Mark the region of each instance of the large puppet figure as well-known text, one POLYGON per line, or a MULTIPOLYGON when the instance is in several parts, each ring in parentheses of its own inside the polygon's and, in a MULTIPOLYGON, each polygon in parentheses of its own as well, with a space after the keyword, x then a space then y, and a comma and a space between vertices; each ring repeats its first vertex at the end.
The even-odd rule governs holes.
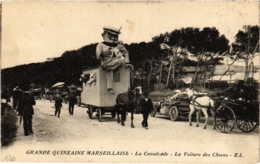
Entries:
POLYGON ((103 28, 104 32, 103 31, 102 36, 104 41, 99 43, 96 48, 96 56, 98 60, 101 60, 101 65, 102 69, 106 71, 107 85, 108 92, 114 94, 113 85, 112 80, 113 82, 113 70, 121 66, 130 67, 132 68, 132 65, 129 64, 129 54, 128 52, 121 42, 118 41, 118 36, 120 33, 120 29, 118 29, 111 27, 105 27, 103 28))

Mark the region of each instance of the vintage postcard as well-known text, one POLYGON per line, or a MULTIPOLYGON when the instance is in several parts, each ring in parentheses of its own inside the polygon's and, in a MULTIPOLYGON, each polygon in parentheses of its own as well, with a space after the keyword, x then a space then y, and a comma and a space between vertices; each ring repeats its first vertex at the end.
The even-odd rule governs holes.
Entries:
POLYGON ((99 1, 92 2, 80 1, 76 2, 60 1, 30 1, 26 2, 3 1, 1 7, 1 162, 43 162, 130 163, 259 163, 259 11, 259 1, 254 1, 99 1))

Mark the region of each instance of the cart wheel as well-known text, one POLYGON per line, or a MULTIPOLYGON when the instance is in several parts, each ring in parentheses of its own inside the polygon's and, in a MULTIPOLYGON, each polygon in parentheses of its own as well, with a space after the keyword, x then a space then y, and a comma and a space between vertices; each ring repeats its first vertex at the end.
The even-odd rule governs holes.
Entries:
POLYGON ((157 108, 154 104, 153 106, 153 110, 150 114, 151 117, 155 117, 157 110, 157 108))
POLYGON ((102 113, 101 108, 98 108, 98 109, 97 113, 98 111, 97 117, 98 115, 98 121, 101 122, 102 121, 101 117, 102 119, 102 113))
POLYGON ((171 121, 176 121, 178 118, 178 108, 174 106, 172 106, 169 111, 169 113, 171 121))
POLYGON ((227 133, 232 131, 235 125, 236 119, 236 117, 234 112, 231 108, 227 106, 222 106, 224 107, 219 108, 216 112, 214 117, 215 127, 221 131, 223 133, 227 133))
POLYGON ((257 121, 249 118, 245 118, 241 119, 237 119, 237 125, 240 130, 244 132, 252 132, 257 127, 258 123, 257 121))
POLYGON ((90 119, 94 118, 93 117, 93 110, 92 106, 88 106, 88 112, 87 112, 89 116, 90 119))
POLYGON ((116 112, 111 112, 112 119, 113 118, 115 118, 116 114, 116 112))

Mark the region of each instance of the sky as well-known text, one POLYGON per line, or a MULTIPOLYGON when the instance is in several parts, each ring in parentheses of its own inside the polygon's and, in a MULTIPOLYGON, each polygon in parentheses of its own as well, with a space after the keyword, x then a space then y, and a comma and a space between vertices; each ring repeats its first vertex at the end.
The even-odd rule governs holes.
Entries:
POLYGON ((154 36, 177 29, 188 27, 196 27, 200 28, 207 27, 215 27, 233 43, 236 32, 245 25, 259 25, 259 6, 257 1, 253 2, 236 2, 190 1, 137 2, 101 2, 3 2, 2 9, 2 38, 1 69, 24 64, 43 62, 48 58, 56 57, 60 57, 64 51, 78 49, 86 45, 93 43, 102 42, 101 34, 104 26, 112 26, 118 28, 122 27, 119 39, 128 44, 151 41, 154 36))

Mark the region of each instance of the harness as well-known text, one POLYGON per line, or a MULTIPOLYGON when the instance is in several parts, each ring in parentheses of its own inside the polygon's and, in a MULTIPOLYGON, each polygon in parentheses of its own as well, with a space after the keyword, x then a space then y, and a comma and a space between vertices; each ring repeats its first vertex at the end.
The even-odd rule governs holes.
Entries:
MULTIPOLYGON (((192 95, 190 98, 189 102, 190 101, 189 105, 190 104, 191 104, 195 106, 202 107, 206 107, 204 108, 208 107, 211 107, 210 101, 209 102, 209 106, 203 105, 196 101, 196 99, 201 97, 205 97, 205 95, 192 95)), ((208 99, 210 100, 210 98, 208 99)))

